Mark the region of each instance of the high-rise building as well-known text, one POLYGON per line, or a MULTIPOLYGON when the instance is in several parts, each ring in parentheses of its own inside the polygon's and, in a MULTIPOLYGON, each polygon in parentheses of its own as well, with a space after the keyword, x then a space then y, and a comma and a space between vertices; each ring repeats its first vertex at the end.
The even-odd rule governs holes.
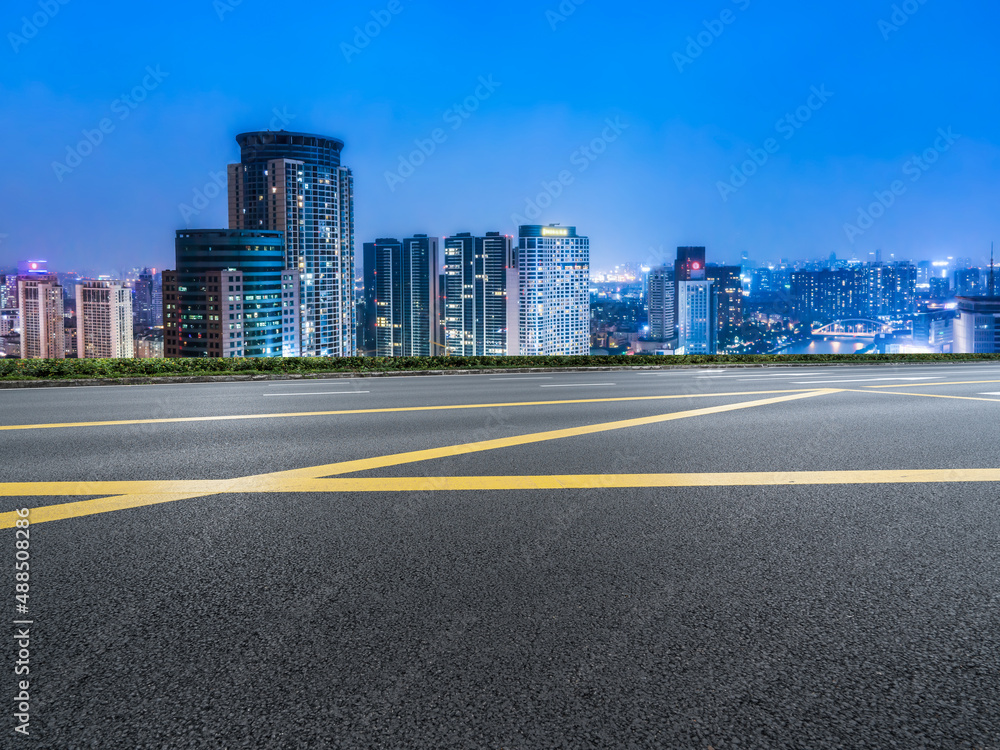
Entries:
POLYGON ((164 331, 161 329, 152 329, 136 333, 134 341, 135 357, 141 359, 155 359, 164 357, 164 331))
POLYGON ((954 353, 1000 353, 1000 297, 958 297, 959 318, 954 322, 954 353))
POLYGON ((891 313, 894 318, 900 318, 912 315, 916 312, 916 296, 917 270, 916 266, 908 262, 895 262, 893 266, 893 279, 891 313))
POLYGON ((947 278, 930 278, 928 285, 929 296, 933 298, 940 299, 947 298, 950 294, 950 280, 947 278))
POLYGON ((917 314, 913 319, 912 337, 915 344, 937 352, 951 352, 954 340, 954 325, 958 315, 957 310, 943 309, 939 307, 917 314))
POLYGON ((0 310, 10 310, 18 308, 18 278, 16 274, 8 274, 10 275, 0 276, 0 310))
POLYGON ((136 331, 154 327, 162 326, 162 274, 153 269, 145 268, 139 274, 137 279, 134 283, 133 308, 134 327, 136 331))
POLYGON ((19 328, 19 311, 15 309, 5 309, 0 311, 0 337, 9 335, 19 328))
POLYGON ((241 163, 230 165, 228 171, 230 228, 257 231, 268 230, 284 232, 286 254, 285 267, 300 273, 300 328, 302 356, 352 356, 355 351, 354 256, 354 196, 352 171, 340 163, 344 143, 337 139, 302 133, 262 131, 242 134, 236 137, 241 149, 241 163))
POLYGON ((691 280, 677 282, 679 346, 685 355, 710 354, 717 354, 717 339, 718 324, 716 318, 718 306, 714 284, 708 280, 691 280))
POLYGON ((140 331, 147 328, 152 327, 152 272, 146 267, 140 272, 136 281, 132 282, 133 300, 133 326, 135 331, 140 331))
POLYGON ((983 291, 983 286, 981 283, 981 273, 979 268, 970 268, 966 269, 959 269, 954 272, 955 286, 955 293, 959 296, 976 296, 983 291))
POLYGON ((676 282, 702 280, 706 279, 706 247, 678 247, 677 258, 675 265, 675 276, 676 282))
POLYGON ((673 266, 666 265, 650 269, 647 284, 647 301, 650 331, 647 340, 659 342, 669 342, 676 339, 676 295, 675 270, 673 266))
POLYGON ((819 273, 814 271, 796 271, 791 274, 790 307, 790 317, 804 323, 810 323, 819 319, 820 296, 819 279, 819 273))
POLYGON ((437 354, 439 319, 437 306, 439 251, 438 238, 420 234, 403 240, 382 239, 364 245, 365 326, 363 348, 367 354, 383 357, 407 356, 426 357, 437 354))
POLYGON ((282 357, 302 357, 300 328, 301 314, 301 283, 299 271, 286 269, 281 273, 282 305, 282 357))
POLYGON ((513 265, 513 239, 494 231, 481 236, 474 236, 470 233, 461 233, 444 239, 444 257, 443 320, 447 353, 457 356, 506 356, 509 351, 508 341, 510 328, 508 318, 508 278, 507 269, 513 265))
POLYGON ((588 355, 590 350, 589 307, 590 252, 589 238, 578 235, 575 227, 528 225, 519 227, 519 241, 516 257, 518 296, 518 353, 527 356, 568 355, 588 355))
POLYGON ((76 285, 76 344, 76 354, 79 359, 89 358, 121 359, 134 357, 132 290, 117 280, 84 280, 76 285))
POLYGON ((863 312, 866 316, 877 319, 899 318, 914 314, 916 309, 916 299, 917 267, 909 263, 899 262, 886 265, 877 262, 864 268, 867 304, 867 309, 863 312))
POLYGON ((917 263, 917 284, 921 286, 925 285, 929 286, 930 281, 935 275, 935 270, 931 261, 924 260, 917 263))
POLYGON ((282 232, 276 231, 210 230, 183 230, 177 232, 175 248, 177 270, 164 272, 164 352, 166 357, 283 357, 287 345, 297 340, 297 318, 289 325, 287 312, 288 290, 281 288, 286 281, 284 263, 285 251, 282 232))
POLYGON ((63 289, 54 273, 48 273, 46 261, 28 261, 19 264, 18 285, 19 318, 21 329, 21 358, 26 359, 65 359, 64 306, 63 289))
POLYGON ((791 274, 791 318, 804 323, 820 322, 824 323, 861 317, 867 314, 869 302, 866 296, 865 275, 858 269, 826 270, 819 271, 796 271, 791 274))
POLYGON ((717 306, 716 316, 718 328, 719 342, 721 346, 731 346, 743 324, 742 268, 738 266, 717 266, 709 265, 706 270, 706 278, 713 282, 717 306))

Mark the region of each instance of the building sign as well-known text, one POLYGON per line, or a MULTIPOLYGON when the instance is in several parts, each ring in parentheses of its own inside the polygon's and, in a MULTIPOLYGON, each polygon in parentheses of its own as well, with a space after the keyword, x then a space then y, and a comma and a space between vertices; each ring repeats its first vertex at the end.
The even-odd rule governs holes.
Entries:
POLYGON ((568 237, 570 231, 566 228, 542 227, 542 237, 568 237))

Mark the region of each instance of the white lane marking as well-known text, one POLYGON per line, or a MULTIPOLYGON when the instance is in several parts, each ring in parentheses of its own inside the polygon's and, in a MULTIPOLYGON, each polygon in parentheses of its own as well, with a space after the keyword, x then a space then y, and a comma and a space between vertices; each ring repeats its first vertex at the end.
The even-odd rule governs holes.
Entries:
POLYGON ((822 375, 822 373, 815 373, 807 372, 805 373, 781 374, 755 375, 746 375, 740 374, 736 375, 716 376, 700 376, 695 379, 732 379, 736 380, 751 379, 759 379, 763 378, 768 379, 783 379, 799 377, 809 377, 822 375))
POLYGON ((322 392, 300 393, 270 393, 262 394, 266 397, 306 396, 327 395, 342 395, 363 394, 367 394, 371 391, 346 391, 342 392, 322 392))
POLYGON ((982 393, 978 395, 996 396, 1000 396, 1000 392, 986 392, 988 393, 982 393))
POLYGON ((313 387, 322 383, 317 383, 317 380, 326 381, 328 382, 334 380, 338 383, 353 383, 364 382, 364 379, 356 379, 322 378, 324 379, 296 380, 292 380, 273 383, 268 383, 266 387, 282 387, 290 385, 308 385, 313 387))
POLYGON ((542 388, 555 388, 578 387, 605 386, 615 386, 617 383, 587 383, 585 384, 567 384, 549 385, 545 385, 539 386, 542 388))
POLYGON ((522 380, 548 380, 555 379, 552 377, 525 377, 511 376, 509 377, 490 378, 491 381, 499 381, 522 380))
POLYGON ((874 382, 893 381, 917 381, 938 379, 942 379, 944 376, 930 376, 928 377, 895 377, 873 378, 853 380, 808 381, 796 381, 792 384, 819 384, 842 383, 874 382))

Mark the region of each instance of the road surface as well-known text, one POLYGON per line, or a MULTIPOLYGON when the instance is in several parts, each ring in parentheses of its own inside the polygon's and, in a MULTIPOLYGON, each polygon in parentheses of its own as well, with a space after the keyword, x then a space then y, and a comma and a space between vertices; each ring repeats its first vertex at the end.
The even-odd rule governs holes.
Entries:
MULTIPOLYGON (((1000 748, 1000 365, 896 366, 520 374, 0 390, 0 511, 10 619, 30 623, 30 734, 22 738, 8 709, 5 747, 102 748, 830 748, 1000 748), (20 614, 14 596, 15 526, 18 508, 30 508, 30 600, 20 614)), ((15 706, 17 648, 10 642, 1 693, 15 706)))

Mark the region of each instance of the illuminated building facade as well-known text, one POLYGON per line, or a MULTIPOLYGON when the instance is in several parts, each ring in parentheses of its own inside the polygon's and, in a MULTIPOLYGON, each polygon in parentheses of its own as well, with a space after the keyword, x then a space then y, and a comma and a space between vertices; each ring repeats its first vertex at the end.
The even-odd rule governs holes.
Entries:
POLYGON ((685 355, 710 354, 717 354, 717 300, 713 282, 706 279, 681 281, 677 285, 679 346, 685 355))
POLYGON ((1000 297, 958 297, 959 318, 954 322, 954 353, 992 354, 1000 352, 1000 297))
POLYGON ((669 342, 676 339, 676 293, 675 268, 669 265, 664 265, 650 270, 648 276, 647 299, 650 330, 648 336, 648 340, 658 342, 669 342))
POLYGON ((474 236, 470 233, 461 233, 444 239, 443 321, 448 354, 456 356, 504 356, 508 354, 508 269, 513 263, 513 238, 490 231, 483 236, 474 236))
POLYGON ((282 232, 273 231, 206 230, 178 230, 175 247, 177 270, 164 272, 164 353, 166 357, 279 357, 284 355, 286 345, 298 335, 297 330, 289 331, 288 301, 284 263, 285 251, 282 232))
POLYGON ((527 225, 519 227, 519 239, 514 266, 517 270, 518 302, 518 353, 528 356, 570 355, 588 355, 590 350, 589 331, 590 308, 589 303, 590 255, 589 238, 578 235, 575 227, 527 225))
POLYGON ((341 164, 341 152, 345 144, 337 139, 302 133, 262 131, 242 134, 236 137, 241 149, 241 163, 228 166, 230 228, 256 231, 270 230, 284 232, 286 253, 285 268, 298 271, 300 282, 300 331, 302 356, 350 357, 355 353, 354 254, 354 192, 352 171, 341 164))
POLYGON ((64 359, 66 354, 63 288, 54 273, 48 273, 46 261, 29 261, 19 264, 18 285, 19 318, 21 329, 21 359, 64 359))
POLYGON ((435 351, 438 340, 438 271, 439 239, 424 234, 402 240, 382 239, 364 245, 365 324, 363 328, 364 340, 361 345, 366 354, 383 357, 413 356, 426 357, 444 352, 435 351))
POLYGON ((76 284, 76 354, 79 359, 129 359, 135 357, 133 329, 132 290, 119 281, 111 280, 86 280, 76 284))

